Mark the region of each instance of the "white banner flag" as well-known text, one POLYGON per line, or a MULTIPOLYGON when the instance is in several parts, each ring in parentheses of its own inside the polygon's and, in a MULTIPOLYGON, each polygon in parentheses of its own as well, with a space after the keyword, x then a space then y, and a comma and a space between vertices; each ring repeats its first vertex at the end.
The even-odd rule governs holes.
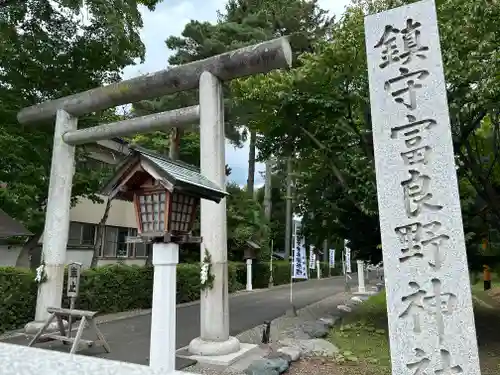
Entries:
POLYGON ((351 250, 347 245, 348 241, 346 240, 344 240, 345 257, 346 271, 347 273, 351 273, 351 250))
POLYGON ((309 263, 309 269, 313 270, 316 269, 316 255, 314 252, 315 247, 312 245, 310 245, 309 263))
POLYGON ((335 268, 335 249, 330 249, 329 252, 329 262, 330 268, 335 268))
POLYGON ((308 279, 307 271, 307 267, 306 250, 304 241, 301 240, 299 244, 295 241, 293 254, 292 271, 292 279, 308 279))

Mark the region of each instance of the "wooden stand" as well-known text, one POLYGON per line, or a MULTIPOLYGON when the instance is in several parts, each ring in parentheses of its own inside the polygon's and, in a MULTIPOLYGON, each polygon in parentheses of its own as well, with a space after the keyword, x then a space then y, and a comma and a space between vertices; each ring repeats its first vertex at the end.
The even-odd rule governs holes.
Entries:
POLYGON ((72 347, 70 353, 73 354, 78 351, 81 343, 85 344, 88 347, 96 345, 97 346, 103 346, 108 354, 111 350, 102 333, 98 328, 94 319, 97 312, 71 309, 55 308, 47 308, 47 312, 51 314, 41 329, 33 338, 28 346, 32 346, 41 339, 49 339, 61 341, 64 343, 72 343, 72 347), (71 337, 70 330, 66 336, 66 333, 62 317, 66 317, 74 321, 80 319, 80 323, 75 338, 71 337), (94 331, 97 337, 97 340, 86 340, 82 339, 82 334, 87 322, 92 330, 94 331), (48 333, 44 334, 44 332, 55 319, 57 319, 59 334, 55 333, 48 333))

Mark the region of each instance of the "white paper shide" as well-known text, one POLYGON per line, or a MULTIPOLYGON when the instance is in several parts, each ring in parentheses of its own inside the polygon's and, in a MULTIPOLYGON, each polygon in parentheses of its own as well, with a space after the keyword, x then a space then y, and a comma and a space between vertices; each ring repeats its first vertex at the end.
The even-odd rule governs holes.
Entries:
POLYGON ((387 296, 392 369, 393 375, 436 374, 448 375, 455 374, 479 375, 480 373, 464 238, 444 77, 434 0, 426 0, 366 17, 365 27, 379 212, 387 296))

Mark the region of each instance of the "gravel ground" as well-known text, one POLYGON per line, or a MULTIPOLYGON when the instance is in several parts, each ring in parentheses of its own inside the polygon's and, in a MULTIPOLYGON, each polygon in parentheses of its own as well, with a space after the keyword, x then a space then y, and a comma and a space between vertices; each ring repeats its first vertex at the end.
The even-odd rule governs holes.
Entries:
POLYGON ((362 363, 358 363, 355 365, 339 365, 333 360, 329 358, 308 358, 295 363, 291 367, 287 374, 292 375, 391 375, 375 366, 366 365, 362 363))
MULTIPOLYGON (((303 336, 303 332, 299 329, 305 322, 315 321, 320 318, 330 316, 337 313, 337 305, 348 303, 350 298, 348 294, 344 293, 340 293, 322 300, 297 311, 297 316, 286 315, 278 318, 272 321, 270 332, 271 345, 274 349, 278 341, 286 338, 307 339, 310 336, 303 336)), ((261 325, 238 335, 237 338, 242 342, 257 344, 261 343, 263 329, 264 325, 261 325)))

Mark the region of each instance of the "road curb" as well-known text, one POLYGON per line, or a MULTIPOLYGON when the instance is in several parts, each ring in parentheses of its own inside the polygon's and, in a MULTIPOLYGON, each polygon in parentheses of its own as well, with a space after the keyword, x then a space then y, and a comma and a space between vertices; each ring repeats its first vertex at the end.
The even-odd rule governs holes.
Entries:
MULTIPOLYGON (((138 310, 133 310, 115 313, 101 315, 96 317, 96 324, 104 324, 150 314, 152 309, 136 309, 138 310)), ((232 299, 249 294, 258 294, 264 292, 284 289, 286 288, 290 288, 290 284, 283 284, 267 288, 255 289, 251 291, 241 290, 230 294, 228 298, 232 299)), ((24 333, 24 329, 19 329, 10 331, 0 334, 0 341, 4 341, 10 339, 21 336, 28 336, 24 333)), ((181 309, 199 304, 199 300, 195 301, 177 304, 177 309, 181 309)), ((323 278, 319 280, 312 279, 305 282, 319 282, 339 278, 343 276, 331 276, 333 277, 323 278)), ((78 329, 75 326, 72 331, 78 329)))

